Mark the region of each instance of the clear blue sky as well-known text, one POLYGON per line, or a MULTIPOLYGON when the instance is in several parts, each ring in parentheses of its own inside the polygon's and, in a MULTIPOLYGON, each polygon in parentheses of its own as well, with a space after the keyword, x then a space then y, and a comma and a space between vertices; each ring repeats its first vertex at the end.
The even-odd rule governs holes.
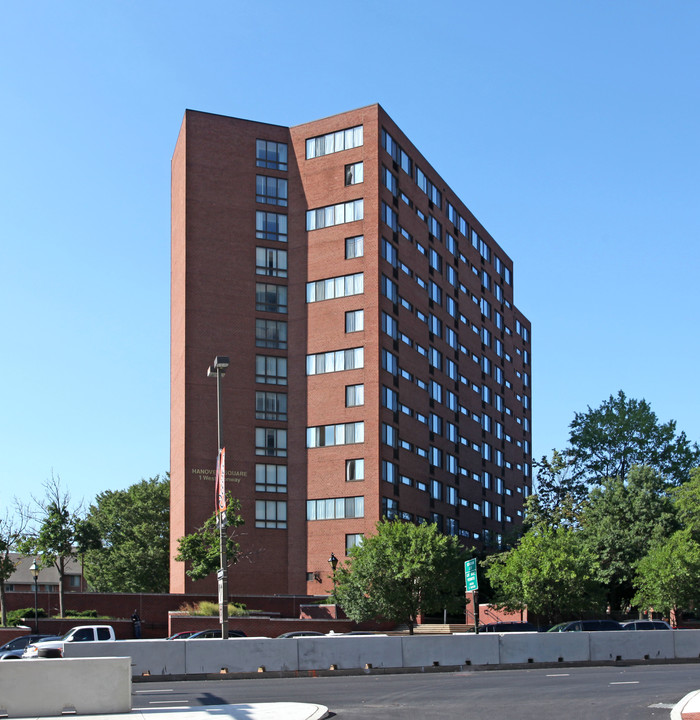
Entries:
POLYGON ((700 193, 700 5, 697 1, 593 0, 515 2, 359 0, 353 4, 225 1, 63 2, 7 0, 0 21, 0 203, 2 351, 0 355, 0 506, 41 491, 41 485, 54 471, 79 501, 169 470, 169 185, 172 152, 185 108, 293 125, 379 101, 514 260, 516 303, 533 322, 533 448, 535 457, 565 444, 572 415, 624 388, 629 396, 648 399, 661 420, 675 419, 694 441, 700 439, 700 391, 697 380, 699 287, 700 193))

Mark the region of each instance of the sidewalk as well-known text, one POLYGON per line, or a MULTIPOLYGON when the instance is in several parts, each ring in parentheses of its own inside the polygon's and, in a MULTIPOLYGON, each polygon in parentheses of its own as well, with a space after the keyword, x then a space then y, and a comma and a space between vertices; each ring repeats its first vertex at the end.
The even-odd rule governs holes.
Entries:
POLYGON ((700 689, 689 693, 675 705, 671 713, 671 720, 700 720, 700 689))
MULTIPOLYGON (((81 715, 79 720, 213 720, 214 718, 224 720, 281 720, 321 720, 328 715, 328 707, 309 703, 277 702, 267 703, 216 705, 189 707, 138 708, 123 714, 101 715, 81 715)), ((63 718, 47 719, 50 720, 63 720, 63 718)), ((47 720, 46 717, 36 720, 47 720)))

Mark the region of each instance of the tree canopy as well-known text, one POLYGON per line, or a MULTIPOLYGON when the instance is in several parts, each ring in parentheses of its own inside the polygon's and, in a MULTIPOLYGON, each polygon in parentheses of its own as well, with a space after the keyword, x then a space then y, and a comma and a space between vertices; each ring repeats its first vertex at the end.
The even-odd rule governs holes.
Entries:
POLYGON ((53 477, 44 483, 45 497, 34 500, 36 507, 35 521, 36 525, 33 531, 26 535, 18 546, 19 551, 26 555, 39 555, 37 562, 42 567, 55 566, 59 575, 59 611, 62 618, 64 614, 64 580, 69 560, 77 558, 88 550, 100 546, 100 541, 96 528, 84 518, 81 506, 72 507, 70 493, 61 486, 60 476, 53 477))
POLYGON ((676 433, 676 420, 660 423, 647 401, 628 398, 621 389, 616 396, 612 395, 597 408, 593 409, 589 406, 585 413, 576 413, 570 425, 570 452, 577 470, 589 483, 602 483, 606 478, 619 477, 625 480, 631 468, 636 465, 651 467, 663 474, 670 483, 678 485, 686 481, 692 468, 700 464, 700 449, 696 443, 690 443, 684 432, 676 433))
POLYGON ((638 562, 635 584, 638 590, 633 600, 634 605, 642 609, 652 608, 665 614, 670 617, 674 617, 679 609, 687 608, 697 600, 698 590, 697 580, 700 575, 700 546, 689 529, 684 529, 654 544, 647 555, 638 562))
POLYGON ((365 538, 361 544, 351 549, 349 565, 339 567, 335 574, 334 596, 349 618, 358 622, 378 618, 407 624, 411 633, 420 612, 427 613, 437 612, 445 608, 449 611, 461 611, 464 607, 464 578, 463 563, 467 555, 456 537, 443 535, 434 524, 416 525, 398 520, 390 521, 384 519, 376 525, 376 534, 365 538))
MULTIPOLYGON (((220 567, 220 533, 218 521, 219 517, 218 512, 214 512, 196 531, 178 539, 178 553, 174 560, 188 563, 186 574, 194 580, 198 580, 208 576, 220 567)), ((240 546, 235 540, 232 534, 236 527, 243 525, 244 521, 239 512, 241 503, 228 492, 226 492, 227 508, 225 525, 227 561, 229 565, 236 563, 240 552, 240 546)))
POLYGON ((524 535, 517 546, 510 550, 490 557, 485 562, 495 604, 510 611, 519 611, 527 608, 529 612, 543 616, 551 623, 571 614, 579 614, 600 610, 604 605, 604 595, 602 586, 597 578, 596 558, 593 552, 586 546, 580 533, 571 527, 551 527, 541 524, 524 535))
POLYGON ((11 553, 16 550, 22 539, 27 519, 26 510, 17 504, 14 514, 7 511, 0 519, 0 624, 4 627, 7 623, 6 596, 6 583, 15 571, 16 565, 11 553))
POLYGON ((101 547, 86 551, 83 560, 84 574, 91 587, 100 592, 167 592, 169 585, 169 478, 157 476, 149 479, 144 479, 124 490, 106 491, 98 494, 88 513, 87 519, 97 530, 102 540, 101 547))
POLYGON ((634 594, 635 566, 648 551, 652 543, 658 539, 667 537, 678 528, 675 507, 662 476, 652 468, 635 466, 629 471, 626 483, 619 477, 606 479, 601 486, 593 488, 581 514, 582 538, 587 546, 597 559, 597 577, 606 588, 607 601, 611 608, 616 611, 628 606, 634 594))

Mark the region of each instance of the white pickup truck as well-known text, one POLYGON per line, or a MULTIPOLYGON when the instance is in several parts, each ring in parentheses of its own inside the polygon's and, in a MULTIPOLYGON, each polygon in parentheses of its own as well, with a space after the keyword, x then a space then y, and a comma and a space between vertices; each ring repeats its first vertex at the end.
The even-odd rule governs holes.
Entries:
POLYGON ((65 643, 72 642, 91 642, 116 641, 114 630, 110 625, 84 625, 75 627, 70 630, 60 639, 34 643, 27 646, 21 658, 55 658, 62 657, 65 643))

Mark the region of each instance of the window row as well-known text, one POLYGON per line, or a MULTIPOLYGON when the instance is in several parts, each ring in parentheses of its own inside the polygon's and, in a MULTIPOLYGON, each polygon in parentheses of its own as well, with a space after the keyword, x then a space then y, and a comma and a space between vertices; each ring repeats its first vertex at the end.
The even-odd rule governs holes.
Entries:
POLYGON ((307 283, 306 288, 306 301, 310 303, 360 294, 364 292, 364 273, 355 273, 355 274, 324 279, 307 283))
POLYGON ((286 179, 260 175, 256 175, 256 200, 257 202, 287 207, 288 203, 288 182, 286 179))
POLYGON ((364 422, 345 423, 313 427, 307 428, 307 448, 314 448, 353 444, 364 443, 364 422))
POLYGON ((261 464, 256 464, 255 469, 255 491, 260 492, 287 493, 287 465, 261 464))
POLYGON ((364 208, 363 199, 355 200, 314 209, 307 211, 306 216, 306 230, 311 231, 341 224, 362 220, 364 216, 364 208))
POLYGON ((256 311, 268 312, 287 313, 288 309, 288 300, 287 287, 285 286, 272 283, 256 283, 256 311))
POLYGON ((314 375, 363 368, 364 358, 364 347, 360 347, 309 355, 307 356, 306 363, 307 375, 314 375))
POLYGON ((284 501, 278 501, 256 500, 255 507, 255 528, 287 529, 287 503, 284 501))
POLYGON ((353 497, 307 500, 307 521, 352 518, 360 518, 364 517, 364 496, 353 497))
POLYGON ((363 145, 363 125, 350 128, 307 139, 306 142, 306 159, 311 159, 353 148, 358 147, 363 145))
POLYGON ((261 139, 256 139, 256 165, 259 167, 284 171, 288 171, 288 147, 286 143, 277 142, 261 139))

